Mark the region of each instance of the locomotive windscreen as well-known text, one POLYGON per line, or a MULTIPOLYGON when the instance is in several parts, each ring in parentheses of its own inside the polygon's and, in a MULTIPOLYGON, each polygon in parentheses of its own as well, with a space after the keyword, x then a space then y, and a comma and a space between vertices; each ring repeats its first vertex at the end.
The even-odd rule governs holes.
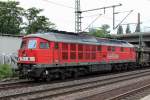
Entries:
POLYGON ((37 40, 29 40, 28 44, 28 48, 31 49, 32 49, 36 48, 37 40))

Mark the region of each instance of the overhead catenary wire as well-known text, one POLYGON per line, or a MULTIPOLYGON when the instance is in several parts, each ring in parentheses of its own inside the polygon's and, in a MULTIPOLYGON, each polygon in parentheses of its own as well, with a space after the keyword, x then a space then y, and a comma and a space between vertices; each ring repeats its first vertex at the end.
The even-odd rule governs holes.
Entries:
POLYGON ((62 4, 52 1, 48 0, 42 0, 44 1, 55 5, 67 8, 74 9, 76 8, 69 6, 62 4))
POLYGON ((83 31, 87 30, 98 18, 99 20, 99 17, 103 14, 99 14, 99 16, 94 19, 83 31))
POLYGON ((116 28, 120 26, 118 25, 121 25, 124 20, 134 11, 132 9, 121 21, 114 29, 116 29, 116 28))

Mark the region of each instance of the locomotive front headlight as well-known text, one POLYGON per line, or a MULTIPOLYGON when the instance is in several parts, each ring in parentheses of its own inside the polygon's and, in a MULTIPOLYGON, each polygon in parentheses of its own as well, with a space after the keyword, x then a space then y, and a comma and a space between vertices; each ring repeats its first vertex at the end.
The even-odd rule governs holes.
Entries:
POLYGON ((30 61, 35 61, 35 57, 30 57, 30 61))
POLYGON ((18 57, 20 58, 17 60, 22 61, 22 57, 18 57))

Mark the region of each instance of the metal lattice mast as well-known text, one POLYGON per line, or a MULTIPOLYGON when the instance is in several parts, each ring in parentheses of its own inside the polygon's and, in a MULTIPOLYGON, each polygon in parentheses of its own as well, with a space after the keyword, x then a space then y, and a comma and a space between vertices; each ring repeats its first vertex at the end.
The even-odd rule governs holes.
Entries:
POLYGON ((78 33, 82 31, 81 22, 81 13, 80 4, 80 0, 75 0, 75 32, 78 33))

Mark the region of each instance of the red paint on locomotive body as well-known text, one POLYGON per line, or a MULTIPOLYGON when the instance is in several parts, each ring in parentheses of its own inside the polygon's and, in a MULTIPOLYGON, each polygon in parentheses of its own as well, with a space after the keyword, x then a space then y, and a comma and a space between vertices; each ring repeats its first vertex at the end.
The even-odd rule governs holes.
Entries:
MULTIPOLYGON (((19 59, 18 63, 35 64, 46 64, 50 65, 57 64, 70 64, 89 63, 101 63, 106 62, 104 63, 131 62, 135 62, 136 60, 136 53, 134 47, 130 44, 124 41, 108 39, 98 39, 94 37, 91 38, 91 36, 88 40, 88 36, 86 39, 78 39, 79 36, 65 35, 74 39, 71 40, 67 39, 59 39, 59 34, 61 38, 62 37, 60 33, 54 33, 56 34, 50 33, 48 34, 35 34, 27 36, 23 38, 21 47, 18 54, 19 58, 19 59), (90 40, 94 39, 93 41, 90 40), (82 41, 80 42, 77 41, 82 41), (54 37, 55 35, 55 39, 54 37)), ((66 36, 64 35, 63 34, 64 37, 63 38, 66 36)))
POLYGON ((22 46, 21 47, 19 51, 19 62, 17 63, 30 63, 34 64, 43 63, 52 63, 51 59, 52 57, 52 51, 49 46, 51 45, 49 41, 39 38, 23 38, 22 46), (31 58, 33 59, 30 59, 31 58))

